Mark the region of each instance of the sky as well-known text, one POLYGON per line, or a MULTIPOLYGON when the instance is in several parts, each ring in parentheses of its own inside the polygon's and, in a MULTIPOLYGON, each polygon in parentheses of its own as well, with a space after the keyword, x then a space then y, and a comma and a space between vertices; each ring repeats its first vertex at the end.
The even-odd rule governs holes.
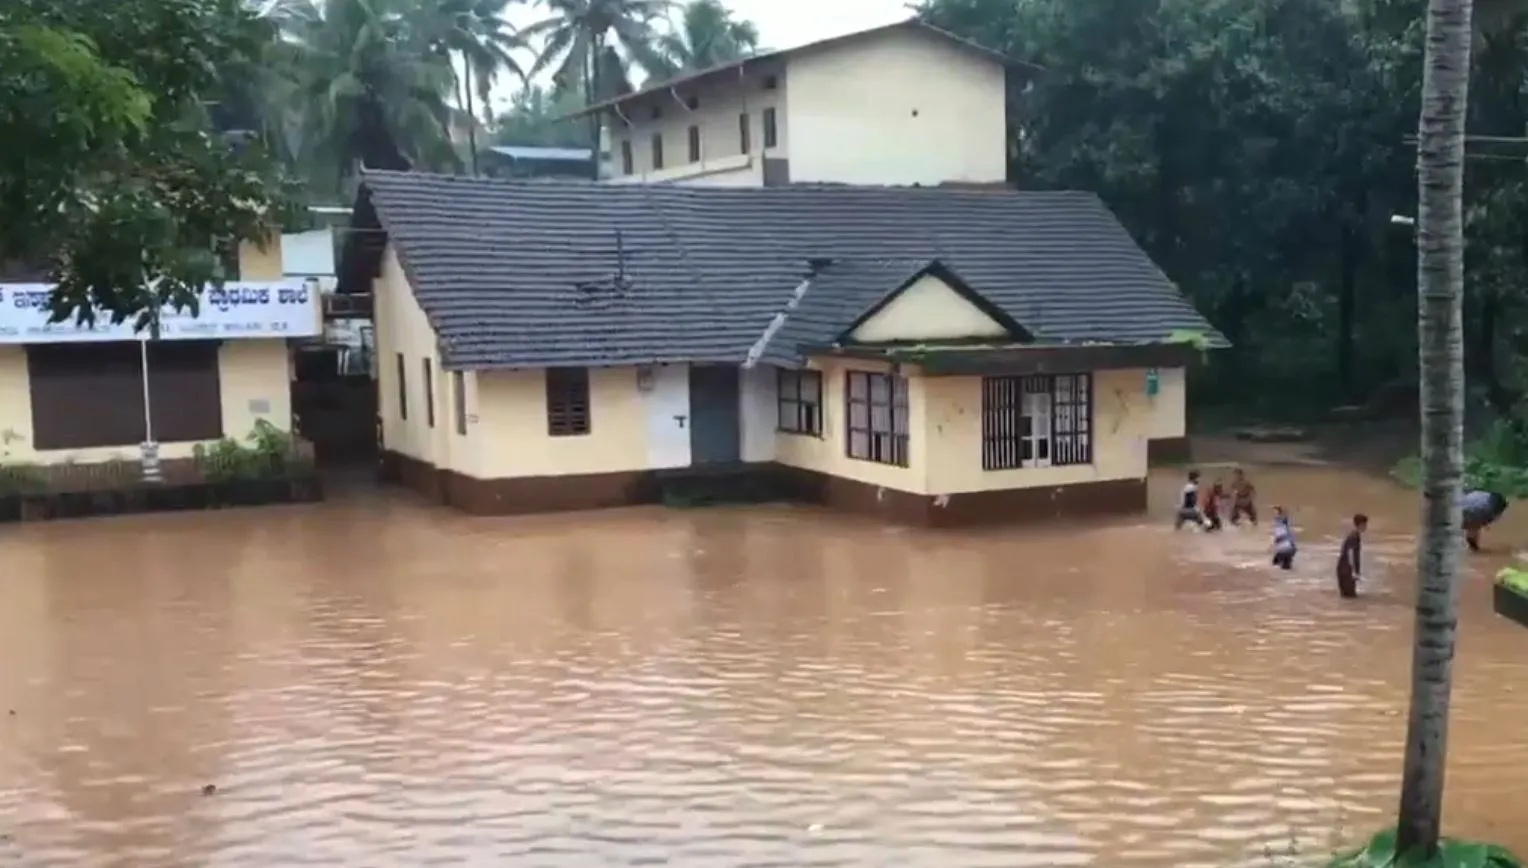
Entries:
MULTIPOLYGON (((761 47, 767 49, 786 49, 838 35, 894 23, 912 16, 907 0, 725 0, 737 18, 752 21, 759 29, 761 47)), ((544 18, 544 10, 533 4, 529 6, 512 7, 509 17, 513 25, 522 26, 544 18)), ((501 83, 493 101, 501 106, 508 102, 510 94, 508 87, 501 83)))

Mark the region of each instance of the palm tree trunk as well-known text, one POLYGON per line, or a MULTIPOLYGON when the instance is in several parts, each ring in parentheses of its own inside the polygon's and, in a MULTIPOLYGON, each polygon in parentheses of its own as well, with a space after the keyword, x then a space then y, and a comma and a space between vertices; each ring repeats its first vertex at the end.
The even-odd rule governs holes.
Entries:
POLYGON ((472 62, 468 55, 463 54, 464 73, 462 77, 462 81, 459 85, 463 110, 468 122, 468 132, 470 155, 469 165, 474 176, 479 175, 479 157, 476 132, 477 120, 473 96, 474 87, 472 62))
MULTIPOLYGON (((591 34, 584 84, 586 105, 592 105, 603 93, 599 76, 604 50, 604 33, 591 34)), ((591 160, 591 179, 598 180, 600 175, 601 153, 602 112, 591 112, 589 116, 591 160)))
POLYGON ((1411 697, 1397 833, 1397 851, 1431 858, 1437 851, 1440 833, 1452 667, 1457 627, 1456 584, 1462 557, 1460 500, 1461 488, 1464 372, 1462 342, 1463 257, 1462 196, 1465 118, 1470 68, 1472 0, 1428 0, 1425 68, 1418 145, 1418 222, 1419 344, 1423 477, 1423 534, 1417 557, 1418 588, 1414 632, 1411 697))

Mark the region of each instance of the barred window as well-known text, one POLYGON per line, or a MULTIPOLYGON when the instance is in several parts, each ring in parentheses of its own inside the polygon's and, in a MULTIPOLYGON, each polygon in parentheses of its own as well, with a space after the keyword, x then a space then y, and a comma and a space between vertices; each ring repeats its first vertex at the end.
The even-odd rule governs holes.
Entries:
POLYGON ((998 376, 983 378, 982 459, 984 470, 1091 464, 1093 460, 1092 437, 1092 374, 1081 373, 1064 375, 998 376))

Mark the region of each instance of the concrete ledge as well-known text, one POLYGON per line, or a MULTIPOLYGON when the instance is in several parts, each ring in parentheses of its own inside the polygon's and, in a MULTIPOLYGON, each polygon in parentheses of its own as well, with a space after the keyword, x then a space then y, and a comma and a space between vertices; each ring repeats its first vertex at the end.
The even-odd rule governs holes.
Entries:
MULTIPOLYGON (((815 504, 911 526, 948 527, 1012 524, 1064 518, 1137 514, 1147 507, 1147 480, 1118 480, 1067 485, 965 493, 939 497, 901 491, 773 463, 754 465, 768 487, 788 500, 815 504)), ((560 512, 656 503, 662 494, 658 473, 647 471, 482 480, 435 468, 419 460, 389 452, 382 457, 383 479, 398 482, 431 500, 476 515, 512 515, 560 512)))

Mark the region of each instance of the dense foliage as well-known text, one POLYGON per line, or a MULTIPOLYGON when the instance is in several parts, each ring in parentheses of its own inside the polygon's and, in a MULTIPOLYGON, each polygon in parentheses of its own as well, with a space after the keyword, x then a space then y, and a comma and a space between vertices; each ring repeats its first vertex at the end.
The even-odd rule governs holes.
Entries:
POLYGON ((683 8, 664 0, 539 0, 541 19, 517 32, 507 19, 516 6, 505 0, 176 0, 14 0, 0 5, 0 277, 46 277, 59 283, 54 314, 87 318, 99 310, 118 320, 136 316, 145 325, 160 301, 192 305, 201 286, 224 278, 227 253, 239 243, 301 220, 300 201, 348 199, 358 167, 476 170, 481 146, 490 139, 521 144, 590 144, 593 129, 558 121, 587 100, 628 87, 637 74, 667 75, 740 56, 756 47, 757 33, 715 0, 697 0, 683 8), (490 96, 503 84, 526 89, 527 74, 556 71, 553 91, 530 87, 498 118, 490 96))
POLYGON ((158 306, 154 299, 189 305, 203 284, 220 276, 220 252, 239 239, 258 237, 280 218, 285 197, 278 175, 258 146, 215 134, 208 106, 221 96, 220 64, 259 64, 275 33, 237 0, 124 0, 106 4, 77 0, 10 0, 0 8, 0 198, 0 262, 21 262, 58 280, 54 315, 88 318, 99 308, 118 321, 158 306))
MULTIPOLYGON (((1013 175, 1027 185, 1076 187, 1098 191, 1168 273, 1237 346, 1194 382, 1199 398, 1248 406, 1269 417, 1303 417, 1388 394, 1403 395, 1416 376, 1416 254, 1411 228, 1392 219, 1415 216, 1414 142, 1421 83, 1423 0, 926 0, 921 14, 937 25, 1040 65, 1045 70, 1014 103, 1024 134, 1012 144, 1013 175)), ((1467 190, 1469 292, 1466 323, 1470 373, 1479 401, 1504 414, 1514 412, 1524 390, 1513 361, 1527 349, 1528 173, 1520 140, 1527 128, 1528 16, 1496 22, 1480 39, 1472 82, 1467 190)))

